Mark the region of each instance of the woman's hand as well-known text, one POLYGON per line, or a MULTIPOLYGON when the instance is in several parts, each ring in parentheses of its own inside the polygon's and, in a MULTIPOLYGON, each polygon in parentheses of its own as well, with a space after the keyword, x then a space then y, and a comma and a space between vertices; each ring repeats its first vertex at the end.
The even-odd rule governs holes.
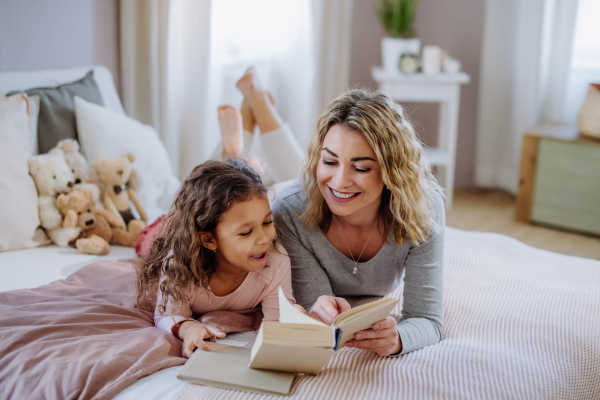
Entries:
POLYGON ((309 316, 322 322, 328 325, 330 325, 339 314, 351 309, 350 304, 343 298, 324 295, 319 297, 309 312, 309 316))
POLYGON ((347 341, 346 346, 373 351, 381 356, 386 356, 397 353, 402 350, 402 344, 396 328, 396 321, 393 317, 389 316, 384 320, 376 323, 372 327, 372 329, 361 331, 355 333, 355 340, 347 341))
POLYGON ((176 336, 180 338, 183 342, 182 351, 183 356, 187 358, 191 357, 195 349, 199 348, 207 351, 211 351, 210 346, 203 340, 212 337, 217 337, 221 338, 225 337, 225 333, 219 329, 210 325, 203 324, 196 321, 184 321, 180 326, 176 336))

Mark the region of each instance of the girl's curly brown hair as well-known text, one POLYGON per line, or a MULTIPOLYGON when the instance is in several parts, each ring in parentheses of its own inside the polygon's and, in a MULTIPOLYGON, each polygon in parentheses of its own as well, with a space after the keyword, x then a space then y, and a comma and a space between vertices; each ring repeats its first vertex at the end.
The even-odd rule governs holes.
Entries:
MULTIPOLYGON (((176 308, 189 301, 188 292, 191 284, 207 289, 212 275, 216 270, 216 254, 201 244, 199 232, 209 232, 213 235, 222 215, 235 203, 244 201, 254 196, 267 196, 267 190, 258 174, 241 159, 228 159, 223 161, 208 161, 195 167, 183 184, 163 223, 164 234, 153 242, 150 252, 138 266, 136 273, 136 307, 143 309, 152 310, 159 287, 163 295, 162 302, 159 306, 159 312, 163 313, 170 298, 176 308), (165 279, 160 283, 162 273, 165 279)), ((273 246, 277 246, 276 238, 273 246)))

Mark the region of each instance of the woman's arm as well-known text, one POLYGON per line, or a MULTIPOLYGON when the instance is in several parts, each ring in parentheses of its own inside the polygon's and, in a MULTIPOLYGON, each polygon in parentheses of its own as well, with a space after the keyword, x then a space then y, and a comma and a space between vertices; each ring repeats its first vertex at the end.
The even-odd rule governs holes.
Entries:
POLYGON ((402 343, 402 354, 407 353, 437 343, 442 339, 443 317, 444 308, 443 301, 443 270, 445 217, 443 199, 436 191, 432 197, 433 208, 435 215, 435 226, 427 241, 418 246, 412 246, 405 261, 405 269, 402 317, 397 325, 397 329, 402 343))

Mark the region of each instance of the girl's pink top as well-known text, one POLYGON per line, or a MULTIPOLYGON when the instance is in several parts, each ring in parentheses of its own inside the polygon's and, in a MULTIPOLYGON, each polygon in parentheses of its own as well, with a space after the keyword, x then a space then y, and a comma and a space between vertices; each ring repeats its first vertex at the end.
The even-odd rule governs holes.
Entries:
MULTIPOLYGON (((159 289, 157 297, 157 304, 154 317, 155 326, 167 332, 173 333, 173 326, 186 320, 193 320, 192 315, 196 314, 200 316, 213 311, 240 311, 239 320, 245 319, 244 312, 262 305, 263 319, 269 321, 279 321, 278 287, 281 286, 285 295, 291 302, 295 303, 292 293, 291 284, 291 271, 290 260, 284 248, 280 245, 277 252, 271 247, 268 253, 267 265, 259 271, 249 272, 240 286, 230 294, 223 296, 216 296, 210 291, 195 286, 190 289, 190 303, 179 308, 177 315, 173 315, 173 304, 169 301, 163 314, 159 313, 158 307, 162 302, 162 293, 159 289)), ((236 315, 232 313, 227 317, 235 319, 236 315)))

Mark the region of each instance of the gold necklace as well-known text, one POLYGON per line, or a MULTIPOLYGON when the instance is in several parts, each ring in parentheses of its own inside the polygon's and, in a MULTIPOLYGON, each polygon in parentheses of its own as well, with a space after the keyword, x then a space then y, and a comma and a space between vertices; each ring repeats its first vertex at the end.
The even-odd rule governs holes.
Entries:
POLYGON ((357 266, 358 261, 362 256, 371 238, 374 231, 378 224, 376 223, 373 228, 368 239, 359 256, 356 260, 351 251, 347 242, 346 241, 342 231, 341 226, 337 220, 336 223, 340 232, 349 252, 354 264, 353 274, 357 274, 358 269, 357 266))

